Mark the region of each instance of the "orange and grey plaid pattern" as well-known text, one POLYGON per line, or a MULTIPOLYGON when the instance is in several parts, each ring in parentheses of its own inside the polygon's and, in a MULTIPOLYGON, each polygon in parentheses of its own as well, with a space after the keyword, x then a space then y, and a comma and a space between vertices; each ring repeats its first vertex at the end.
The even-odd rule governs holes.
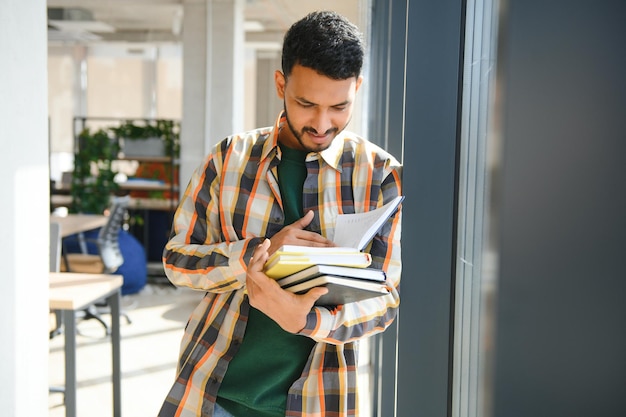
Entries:
MULTIPOLYGON (((165 248, 163 260, 167 275, 173 284, 205 291, 206 295, 191 315, 182 340, 176 379, 158 416, 211 416, 218 389, 229 361, 236 352, 244 334, 249 308, 245 287, 246 266, 256 245, 278 232, 283 226, 283 213, 276 168, 281 159, 276 136, 285 119, 282 114, 274 126, 229 137, 219 143, 192 176, 175 214, 171 237, 165 248)), ((394 320, 399 305, 401 214, 399 209, 377 235, 366 250, 372 254, 373 266, 385 269, 391 294, 333 308, 314 307, 308 315, 306 327, 300 332, 317 342, 302 375, 292 386, 288 394, 286 415, 296 417, 345 417, 358 415, 357 380, 357 340, 383 331, 394 320)), ((401 166, 396 159, 375 145, 349 132, 342 132, 324 152, 308 154, 306 162, 308 172, 303 191, 303 211, 313 210, 316 216, 308 228, 332 239, 336 215, 344 213, 357 213, 375 209, 401 194, 401 166)))

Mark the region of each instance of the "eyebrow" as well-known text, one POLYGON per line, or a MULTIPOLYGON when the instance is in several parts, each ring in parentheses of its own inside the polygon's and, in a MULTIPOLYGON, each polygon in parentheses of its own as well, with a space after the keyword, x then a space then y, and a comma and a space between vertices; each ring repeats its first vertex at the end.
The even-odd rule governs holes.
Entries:
MULTIPOLYGON (((301 97, 295 97, 296 100, 304 104, 314 105, 318 105, 318 103, 315 103, 310 101, 305 98, 301 97)), ((339 107, 344 106, 350 103, 350 101, 348 100, 343 101, 343 102, 331 105, 330 107, 339 107)))

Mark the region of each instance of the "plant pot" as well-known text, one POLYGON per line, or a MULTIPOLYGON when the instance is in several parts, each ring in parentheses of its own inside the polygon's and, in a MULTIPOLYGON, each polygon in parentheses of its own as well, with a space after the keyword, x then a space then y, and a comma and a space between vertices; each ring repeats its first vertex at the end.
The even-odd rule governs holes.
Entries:
POLYGON ((153 137, 154 138, 138 139, 123 139, 122 151, 125 157, 155 157, 166 156, 165 142, 161 138, 153 137))

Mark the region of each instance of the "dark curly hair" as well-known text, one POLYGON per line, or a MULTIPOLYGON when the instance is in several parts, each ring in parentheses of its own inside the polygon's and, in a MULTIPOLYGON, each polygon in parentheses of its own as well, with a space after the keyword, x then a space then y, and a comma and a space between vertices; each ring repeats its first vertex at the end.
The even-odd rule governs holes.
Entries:
POLYGON ((284 38, 282 54, 282 66, 283 72, 287 78, 296 64, 313 69, 319 73, 333 79, 342 80, 359 76, 363 63, 364 49, 361 34, 357 27, 342 16, 332 11, 319 11, 311 13, 291 26, 284 38))

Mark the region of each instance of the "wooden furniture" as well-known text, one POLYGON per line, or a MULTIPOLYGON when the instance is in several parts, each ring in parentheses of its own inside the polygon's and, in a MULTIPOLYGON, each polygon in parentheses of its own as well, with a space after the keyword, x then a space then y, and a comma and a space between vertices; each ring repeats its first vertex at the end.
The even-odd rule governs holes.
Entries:
MULTIPOLYGON (((178 200, 170 198, 170 199, 131 197, 129 204, 129 209, 134 210, 148 210, 172 212, 174 211, 178 204, 178 200)), ((56 194, 50 195, 51 207, 55 208, 60 207, 70 207, 72 203, 72 198, 70 195, 56 194)), ((125 185, 123 183, 120 188, 124 191, 125 185)))
POLYGON ((106 222, 100 229, 96 242, 98 254, 82 253, 78 253, 66 254, 65 257, 67 270, 71 272, 94 273, 111 273, 115 271, 123 264, 124 260, 119 247, 119 234, 124 220, 124 216, 129 202, 129 197, 114 197, 110 208, 110 212, 106 222))
POLYGON ((76 394, 77 390, 76 365, 76 313, 84 309, 99 299, 106 298, 111 308, 112 381, 113 389, 113 416, 121 417, 121 387, 120 334, 120 302, 123 279, 122 275, 99 274, 57 273, 51 272, 49 284, 49 299, 50 309, 63 311, 65 344, 65 395, 66 417, 76 417, 76 394))
POLYGON ((82 232, 99 228, 103 226, 107 223, 108 217, 103 215, 79 214, 69 214, 65 216, 50 215, 50 221, 52 222, 59 223, 61 227, 61 237, 65 237, 82 232))
MULTIPOLYGON (((80 214, 69 214, 65 216, 50 215, 50 222, 59 224, 60 228, 60 237, 64 238, 72 235, 77 234, 102 227, 108 222, 108 216, 102 215, 80 214)), ((66 269, 69 264, 68 255, 65 251, 61 251, 63 260, 60 265, 66 269)), ((81 235, 79 241, 84 252, 88 251, 81 235)))
MULTIPOLYGON (((103 216, 107 222, 100 228, 97 239, 95 241, 97 248, 97 254, 87 253, 84 249, 83 253, 63 253, 64 267, 60 270, 69 272, 94 274, 113 273, 125 262, 119 246, 119 235, 129 201, 129 197, 114 197, 110 209, 109 216, 103 216)), ((94 319, 102 323, 107 335, 111 330, 101 315, 95 304, 83 310, 85 319, 94 319)), ((92 216, 74 215, 72 218, 78 221, 83 220, 83 227, 90 227, 98 223, 92 216)), ((70 223, 68 228, 75 231, 80 227, 70 223)), ((127 321, 131 322, 129 316, 124 314, 127 321)))

